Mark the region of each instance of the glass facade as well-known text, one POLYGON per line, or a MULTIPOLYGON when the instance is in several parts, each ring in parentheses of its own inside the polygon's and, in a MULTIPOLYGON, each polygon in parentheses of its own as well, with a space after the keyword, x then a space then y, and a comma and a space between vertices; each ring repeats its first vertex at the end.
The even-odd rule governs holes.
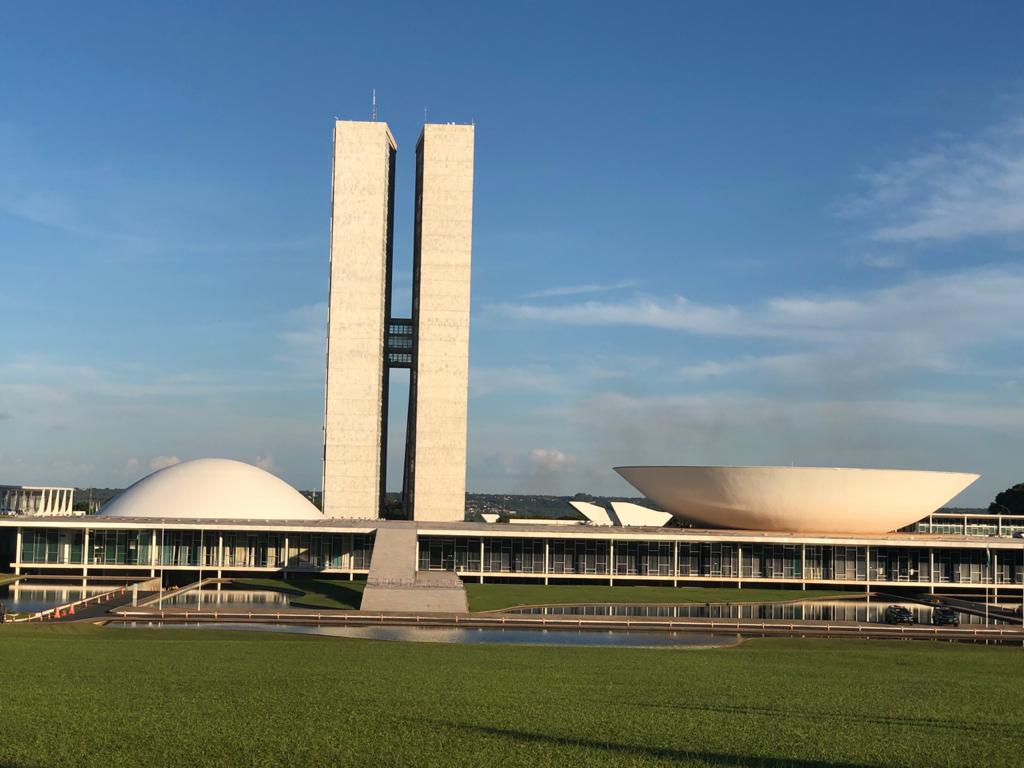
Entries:
POLYGON ((889 583, 939 583, 1024 585, 1024 549, 1003 549, 878 546, 842 546, 762 543, 696 542, 510 537, 495 538, 420 536, 418 560, 419 570, 443 570, 484 575, 606 576, 610 578, 651 577, 703 579, 889 583))
POLYGON ((256 568, 303 570, 368 570, 373 547, 373 533, 339 534, 177 530, 88 529, 88 540, 83 529, 23 528, 19 561, 24 564, 157 567, 256 568), (83 549, 87 549, 88 561, 83 563, 83 549))
POLYGON ((90 564, 105 565, 149 565, 152 557, 152 532, 132 530, 107 530, 99 529, 90 532, 90 564))
MULTIPOLYGON (((888 541, 883 545, 840 545, 746 542, 527 536, 422 536, 418 540, 418 569, 424 571, 452 571, 472 575, 690 579, 734 581, 750 580, 910 584, 1024 585, 1024 547, 1000 548, 985 546, 922 546, 918 540, 901 547, 888 541)), ((251 568, 320 571, 367 571, 372 557, 374 533, 231 531, 22 527, 18 560, 21 565, 209 568, 225 570, 251 568)))
POLYGON ((914 524, 901 529, 905 532, 962 536, 1011 537, 1019 533, 1024 533, 1024 517, 1011 515, 987 514, 975 514, 935 513, 914 524))
POLYGON ((37 528, 23 530, 21 552, 21 561, 28 563, 51 564, 82 564, 82 531, 37 528))

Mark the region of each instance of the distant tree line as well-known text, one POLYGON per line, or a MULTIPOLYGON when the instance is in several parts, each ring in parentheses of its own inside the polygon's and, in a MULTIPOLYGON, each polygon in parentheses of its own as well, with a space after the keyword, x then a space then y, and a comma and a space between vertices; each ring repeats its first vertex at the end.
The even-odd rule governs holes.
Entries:
POLYGON ((1024 482, 1013 486, 997 494, 994 501, 989 506, 989 512, 1001 514, 1024 515, 1024 482))

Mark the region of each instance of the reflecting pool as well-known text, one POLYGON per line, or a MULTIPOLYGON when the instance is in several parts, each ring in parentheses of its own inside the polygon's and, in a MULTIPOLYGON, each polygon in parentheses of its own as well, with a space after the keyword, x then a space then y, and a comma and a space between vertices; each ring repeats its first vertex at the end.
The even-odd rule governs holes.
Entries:
POLYGON ((110 585, 82 587, 80 582, 76 584, 32 583, 17 582, 0 588, 0 602, 4 603, 8 611, 16 613, 34 613, 108 592, 114 587, 110 585))
MULTIPOLYGON (((933 608, 918 603, 860 599, 856 600, 820 600, 779 603, 744 604, 592 604, 560 605, 514 608, 503 611, 509 614, 547 616, 591 616, 721 619, 855 622, 879 623, 883 621, 885 610, 891 605, 898 605, 910 611, 916 624, 930 624, 933 608)), ((958 616, 962 625, 985 623, 984 617, 962 612, 958 616)))
POLYGON ((206 587, 201 590, 193 589, 164 598, 162 602, 165 607, 211 610, 218 609, 248 611, 266 610, 290 606, 289 594, 275 590, 223 588, 219 590, 215 587, 206 587))

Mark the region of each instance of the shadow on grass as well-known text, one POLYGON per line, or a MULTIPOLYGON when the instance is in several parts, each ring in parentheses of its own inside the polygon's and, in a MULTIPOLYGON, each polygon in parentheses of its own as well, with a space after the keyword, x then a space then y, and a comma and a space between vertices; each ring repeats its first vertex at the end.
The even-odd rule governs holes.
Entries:
POLYGON ((236 578, 231 581, 238 585, 278 591, 290 595, 290 606, 308 608, 349 609, 358 609, 361 603, 363 582, 338 581, 329 579, 295 578, 289 580, 266 578, 236 578), (326 605, 325 601, 336 603, 336 605, 326 605))
POLYGON ((301 607, 320 607, 315 600, 304 602, 303 597, 322 596, 343 605, 358 609, 361 603, 362 595, 362 583, 357 587, 353 586, 356 582, 346 582, 323 580, 293 580, 293 584, 304 592, 302 596, 290 601, 292 606, 301 607))
POLYGON ((901 726, 933 729, 941 731, 961 731, 971 733, 986 733, 991 737, 1005 736, 1013 732, 1015 725, 987 721, 973 722, 966 722, 960 719, 916 716, 912 715, 888 716, 859 715, 846 712, 831 714, 823 711, 803 712, 787 708, 783 712, 776 708, 764 706, 671 704, 652 704, 648 702, 635 702, 630 705, 639 708, 668 709, 713 714, 729 714, 789 719, 803 719, 819 721, 830 716, 841 719, 845 723, 855 723, 868 725, 901 726))
POLYGON ((515 729, 426 720, 427 725, 449 727, 482 735, 504 737, 530 744, 570 747, 581 747, 619 755, 677 761, 700 761, 717 766, 759 766, 763 768, 783 768, 787 767, 808 768, 815 766, 831 766, 835 768, 867 768, 867 764, 836 761, 734 755, 696 750, 683 750, 664 747, 607 742, 590 739, 548 735, 528 732, 515 729))

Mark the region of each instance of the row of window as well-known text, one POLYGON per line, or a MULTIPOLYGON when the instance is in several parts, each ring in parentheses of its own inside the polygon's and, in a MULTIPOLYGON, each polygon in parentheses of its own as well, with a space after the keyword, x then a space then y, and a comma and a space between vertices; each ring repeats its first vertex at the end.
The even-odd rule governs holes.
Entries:
MULTIPOLYGON (((373 545, 373 534, 295 534, 187 531, 90 530, 87 565, 193 566, 229 568, 240 567, 293 568, 359 570, 368 569, 373 545)), ((84 532, 55 529, 28 528, 22 531, 21 563, 83 565, 84 532)))
POLYGON ((618 541, 583 539, 486 538, 425 536, 419 539, 419 569, 478 573, 580 575, 790 579, 841 581, 918 582, 1024 584, 1024 550, 1002 550, 994 555, 980 549, 933 549, 909 547, 873 547, 808 545, 618 541))
POLYGON ((1000 524, 992 522, 960 522, 945 520, 939 520, 931 522, 923 521, 909 526, 906 530, 914 533, 971 536, 997 536, 1008 537, 1024 531, 1024 524, 1018 523, 1004 522, 1000 524))

